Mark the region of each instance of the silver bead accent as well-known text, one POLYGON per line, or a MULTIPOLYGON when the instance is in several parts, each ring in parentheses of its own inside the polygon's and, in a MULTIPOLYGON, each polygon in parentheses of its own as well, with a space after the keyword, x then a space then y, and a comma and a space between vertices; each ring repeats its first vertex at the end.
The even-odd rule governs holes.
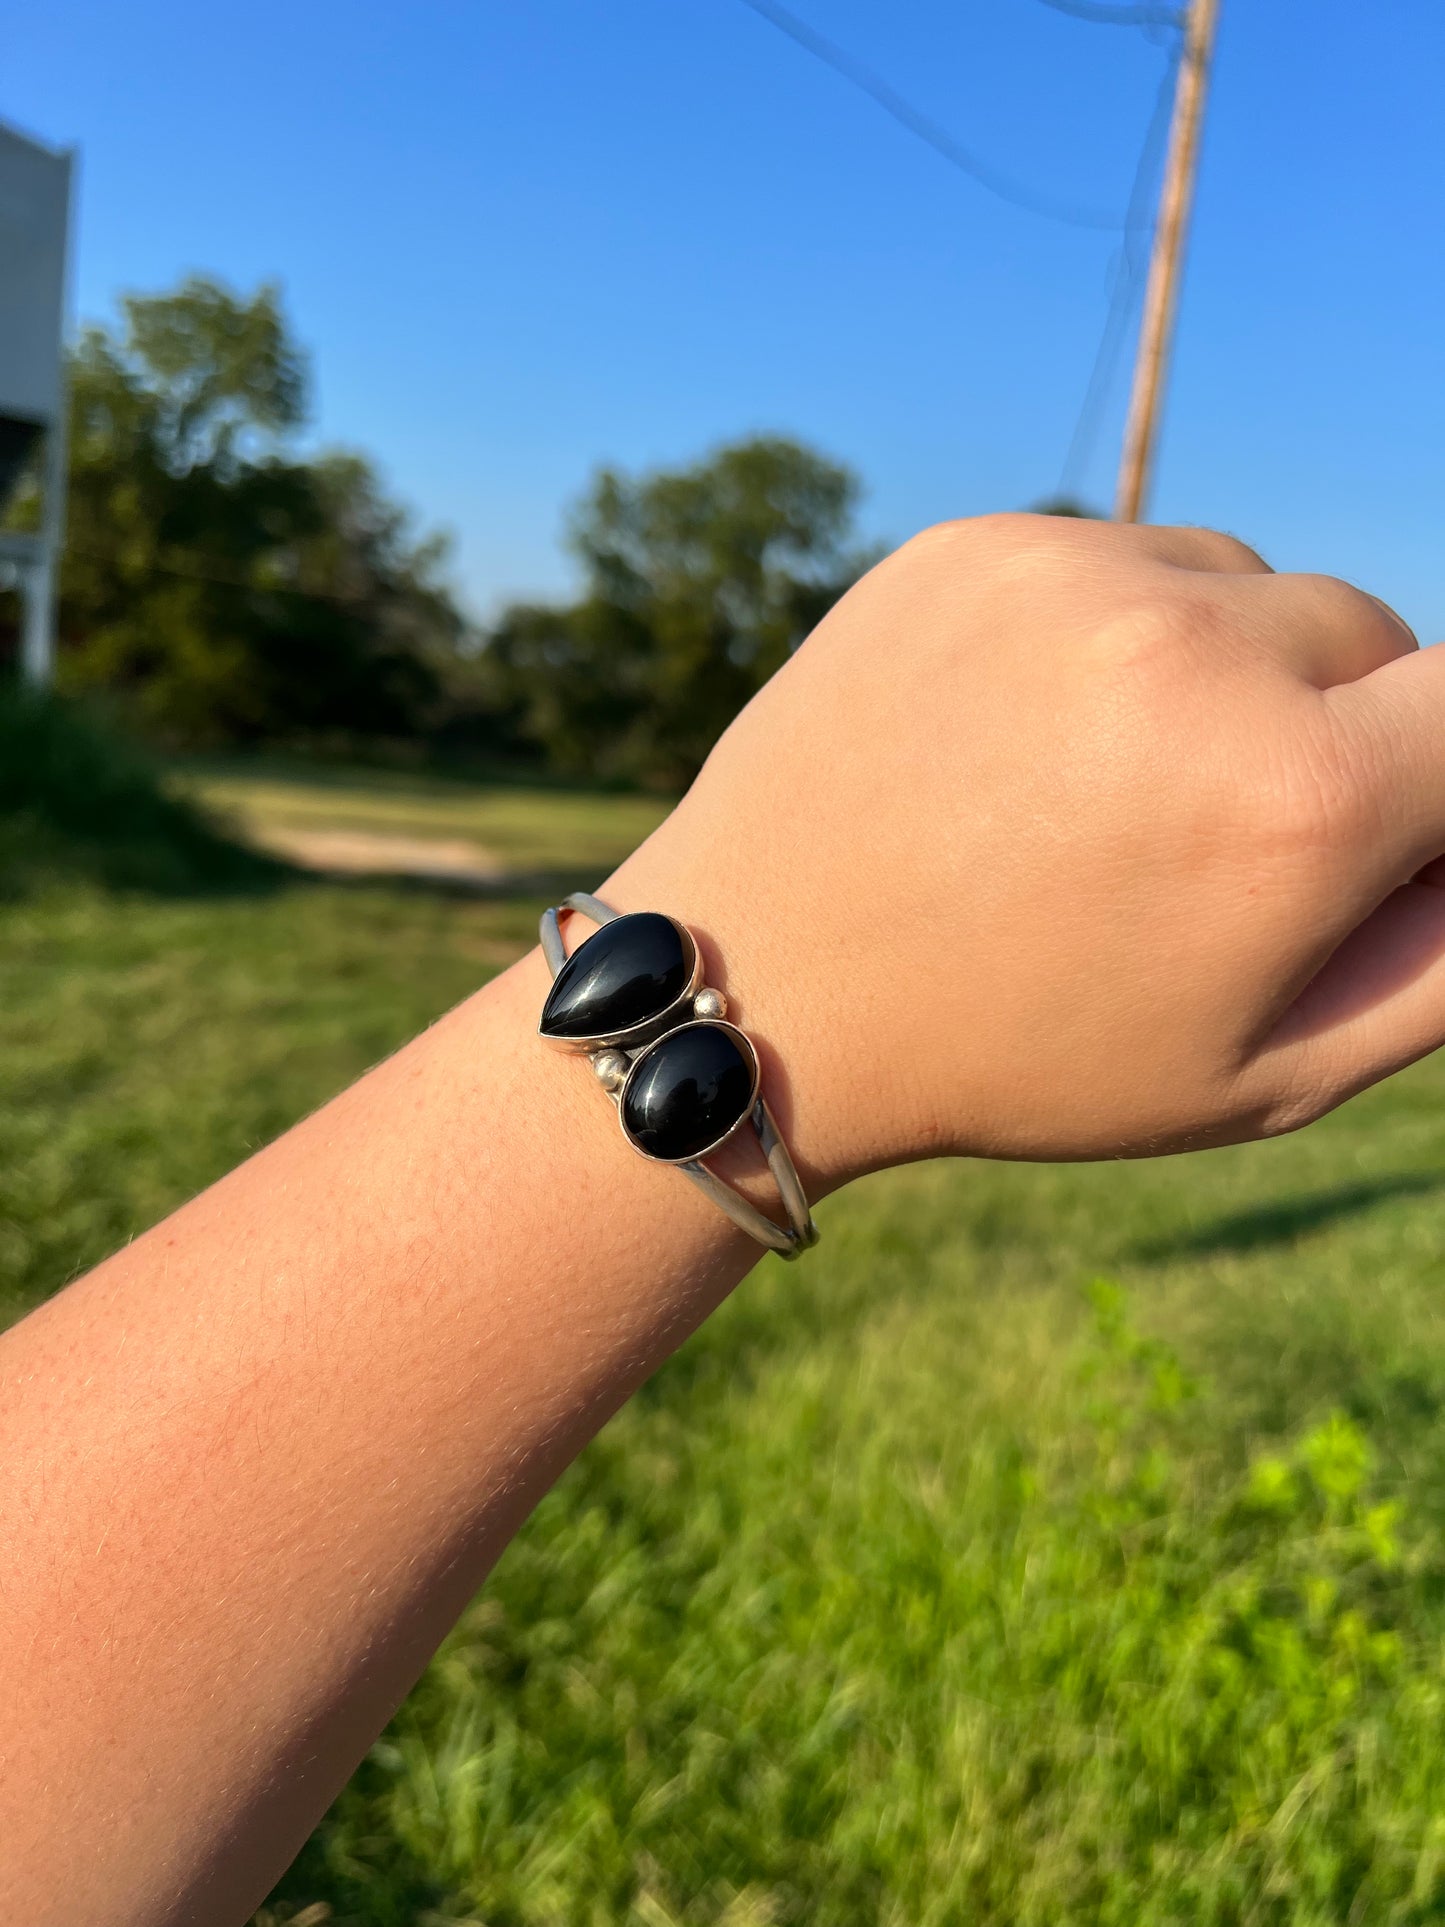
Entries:
POLYGON ((714 988, 704 987, 694 996, 693 1009, 696 1018, 705 1020, 720 1019, 726 1016, 727 1000, 722 992, 714 988))
POLYGON ((595 1076, 606 1090, 615 1093, 625 1081, 630 1068, 630 1061, 624 1052, 616 1049, 603 1049, 591 1059, 595 1076))

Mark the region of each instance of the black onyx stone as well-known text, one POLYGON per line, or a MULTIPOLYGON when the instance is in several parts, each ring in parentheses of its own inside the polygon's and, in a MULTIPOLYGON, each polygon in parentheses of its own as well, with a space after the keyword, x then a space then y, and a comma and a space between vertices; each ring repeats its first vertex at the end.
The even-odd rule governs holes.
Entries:
POLYGON ((623 915, 602 926, 569 957, 555 979, 543 1009, 540 1026, 542 1035, 568 1041, 617 1036, 660 1015, 686 993, 694 962, 691 939, 665 915, 647 912, 623 915))
POLYGON ((705 1021, 690 1023, 664 1037, 636 1061, 621 1098, 621 1117, 627 1135, 640 1150, 654 1158, 671 1161, 693 1158, 716 1144, 747 1116, 754 1098, 755 1062, 749 1045, 728 1026, 705 1021))

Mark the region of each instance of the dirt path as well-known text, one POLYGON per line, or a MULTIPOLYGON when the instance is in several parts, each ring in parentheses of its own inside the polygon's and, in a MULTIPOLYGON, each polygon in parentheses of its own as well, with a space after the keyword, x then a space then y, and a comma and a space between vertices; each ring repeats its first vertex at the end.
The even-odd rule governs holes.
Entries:
POLYGON ((441 839, 356 830, 305 830, 273 825, 252 825, 251 834, 266 849, 298 866, 321 874, 356 876, 411 876, 458 885, 491 886, 507 876, 506 866, 482 846, 464 838, 441 839))

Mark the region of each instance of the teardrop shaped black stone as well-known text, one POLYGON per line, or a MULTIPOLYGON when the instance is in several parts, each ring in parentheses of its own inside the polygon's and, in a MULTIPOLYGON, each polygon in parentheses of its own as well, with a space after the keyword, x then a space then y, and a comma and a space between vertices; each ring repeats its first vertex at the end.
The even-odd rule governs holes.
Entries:
POLYGON ((544 1006, 539 1027, 543 1036, 575 1041, 617 1036, 662 1014, 685 993, 692 975, 694 955, 688 934, 664 914, 645 912, 623 915, 602 926, 577 949, 558 972, 544 1006))
POLYGON ((664 1037, 636 1061, 622 1095, 620 1116, 629 1139, 648 1156, 669 1161, 691 1159, 715 1145, 745 1118, 754 1100, 757 1066, 750 1047, 730 1026, 700 1020, 686 1025, 664 1037))

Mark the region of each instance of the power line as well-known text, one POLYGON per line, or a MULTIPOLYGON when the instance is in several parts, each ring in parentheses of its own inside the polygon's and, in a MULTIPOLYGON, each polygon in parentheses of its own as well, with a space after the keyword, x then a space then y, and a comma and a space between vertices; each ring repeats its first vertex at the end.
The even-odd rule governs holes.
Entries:
MULTIPOLYGON (((1098 433, 1102 408, 1113 383, 1130 316, 1141 289, 1146 258, 1140 244, 1168 119, 1182 46, 1176 41, 1166 65, 1141 145, 1125 216, 1123 244, 1112 262, 1108 303, 1095 356, 1059 480, 1058 495, 1064 498, 1078 497, 1098 433)), ((1045 0, 1045 4, 1059 4, 1059 0, 1045 0)))
POLYGON ((1122 224, 1116 217, 1041 195, 991 166, 909 102, 881 76, 821 34, 775 0, 741 0, 744 5, 865 94, 907 130, 997 198, 1026 211, 1071 226, 1116 232, 1122 224))
MULTIPOLYGON (((276 596, 354 609, 366 597, 335 591, 302 587, 287 583, 258 583, 239 573, 218 573, 148 559, 136 573, 156 575, 207 586, 225 588, 258 596, 276 596)), ((101 566, 108 566, 114 562, 114 556, 103 551, 68 542, 65 549, 68 555, 101 566)))
POLYGON ((1090 23, 1144 28, 1151 27, 1183 28, 1184 14, 1177 9, 1146 5, 1110 4, 1108 0, 1040 0, 1042 4, 1058 12, 1090 23))

